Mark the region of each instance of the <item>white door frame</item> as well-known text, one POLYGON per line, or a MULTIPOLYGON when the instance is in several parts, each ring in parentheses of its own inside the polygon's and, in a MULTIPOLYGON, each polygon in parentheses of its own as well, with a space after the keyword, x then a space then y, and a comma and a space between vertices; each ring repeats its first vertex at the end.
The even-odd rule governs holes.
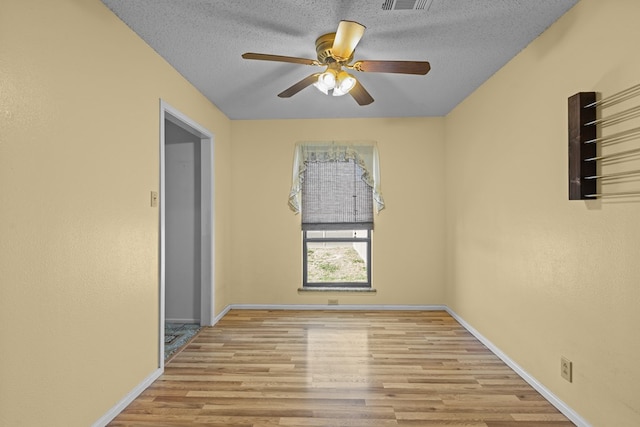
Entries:
POLYGON ((214 275, 214 180, 213 172, 214 158, 214 138, 212 133, 161 99, 160 104, 160 160, 159 213, 160 217, 159 242, 159 360, 159 368, 164 369, 165 283, 166 255, 166 207, 165 198, 166 194, 165 169, 165 119, 194 135, 200 138, 201 162, 201 259, 201 311, 200 322, 202 326, 208 326, 214 323, 213 312, 215 292, 214 275))

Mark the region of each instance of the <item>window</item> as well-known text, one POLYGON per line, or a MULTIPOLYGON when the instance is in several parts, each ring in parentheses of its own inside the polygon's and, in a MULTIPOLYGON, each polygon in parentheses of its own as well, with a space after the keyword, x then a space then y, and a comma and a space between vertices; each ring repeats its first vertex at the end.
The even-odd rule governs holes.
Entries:
POLYGON ((371 287, 371 230, 303 230, 303 286, 330 287, 371 287))
POLYGON ((371 243, 374 208, 377 212, 384 206, 381 195, 376 191, 379 175, 377 171, 377 155, 374 145, 305 144, 297 146, 297 154, 294 163, 294 182, 289 203, 293 210, 302 213, 303 255, 303 287, 336 287, 371 288, 371 243))

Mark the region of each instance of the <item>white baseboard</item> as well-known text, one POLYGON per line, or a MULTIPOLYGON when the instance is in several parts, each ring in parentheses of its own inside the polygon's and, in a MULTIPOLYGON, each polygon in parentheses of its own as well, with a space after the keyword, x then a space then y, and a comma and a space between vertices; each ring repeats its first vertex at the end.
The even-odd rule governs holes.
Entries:
POLYGON ((590 424, 549 390, 528 373, 519 365, 503 352, 496 346, 459 316, 451 309, 447 307, 446 311, 469 332, 512 369, 524 380, 543 396, 555 407, 563 414, 579 427, 591 427, 590 424))
POLYGON ((406 310, 425 311, 447 310, 446 305, 368 305, 364 304, 342 305, 312 304, 287 304, 283 305, 263 304, 232 304, 226 307, 229 309, 252 310, 377 310, 400 311, 406 310))
POLYGON ((212 326, 216 324, 230 311, 231 307, 232 306, 228 305, 213 319, 213 322, 212 326))
POLYGON ((163 369, 159 368, 147 377, 113 407, 92 425, 92 427, 104 427, 126 408, 129 404, 153 383, 163 373, 163 369))

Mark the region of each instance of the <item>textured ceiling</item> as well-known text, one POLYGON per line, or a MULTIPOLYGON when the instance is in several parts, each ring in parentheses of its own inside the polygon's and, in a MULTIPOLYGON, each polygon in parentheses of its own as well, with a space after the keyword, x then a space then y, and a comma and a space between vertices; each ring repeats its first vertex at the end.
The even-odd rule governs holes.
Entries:
POLYGON ((128 0, 102 0, 110 9, 231 119, 325 118, 444 116, 575 4, 579 0, 433 0, 427 10, 382 10, 383 0, 128 0), (354 20, 368 27, 356 50, 353 60, 429 60, 432 70, 425 76, 353 72, 376 101, 367 106, 359 106, 350 96, 336 97, 325 96, 311 85, 289 99, 278 98, 277 94, 312 73, 323 70, 313 66, 241 59, 245 51, 316 59, 315 40, 321 35, 335 31, 340 20, 354 20))

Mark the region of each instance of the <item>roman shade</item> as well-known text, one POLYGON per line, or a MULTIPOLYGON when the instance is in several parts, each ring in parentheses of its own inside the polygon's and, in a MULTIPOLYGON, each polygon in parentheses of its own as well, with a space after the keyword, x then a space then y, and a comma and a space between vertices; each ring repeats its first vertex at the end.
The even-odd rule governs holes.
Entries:
POLYGON ((384 209, 384 203, 380 190, 380 181, 378 153, 375 142, 300 142, 295 147, 292 183, 289 199, 289 206, 296 213, 302 213, 302 224, 304 230, 323 229, 373 229, 373 213, 384 209))

